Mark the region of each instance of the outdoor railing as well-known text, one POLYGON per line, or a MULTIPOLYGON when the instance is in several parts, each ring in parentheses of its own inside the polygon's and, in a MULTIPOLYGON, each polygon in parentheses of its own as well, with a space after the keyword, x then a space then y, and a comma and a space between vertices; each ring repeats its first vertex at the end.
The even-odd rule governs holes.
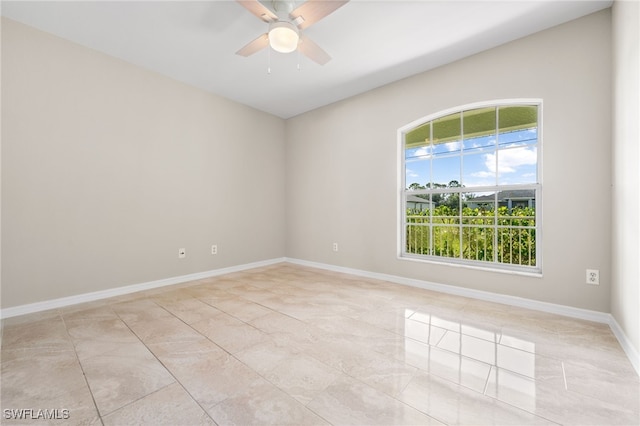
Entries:
POLYGON ((516 265, 536 266, 536 241, 535 216, 529 215, 497 215, 431 216, 422 211, 420 215, 407 213, 406 220, 406 253, 479 261, 494 262, 516 265))

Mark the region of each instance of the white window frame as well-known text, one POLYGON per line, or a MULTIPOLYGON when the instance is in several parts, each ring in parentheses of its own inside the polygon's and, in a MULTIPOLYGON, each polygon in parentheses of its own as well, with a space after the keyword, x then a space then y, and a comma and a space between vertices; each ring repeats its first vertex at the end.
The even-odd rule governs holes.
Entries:
MULTIPOLYGON (((397 259, 429 263, 440 264, 507 273, 519 274, 542 277, 543 252, 542 217, 543 204, 542 189, 543 107, 543 100, 539 98, 518 98, 516 99, 503 99, 472 103, 451 108, 420 118, 398 129, 397 136, 398 180, 397 209, 398 214, 397 223, 397 259), (412 193, 407 190, 405 159, 405 135, 417 127, 442 117, 453 114, 470 110, 491 107, 517 106, 518 105, 536 105, 538 109, 537 138, 537 182, 535 186, 536 203, 535 212, 536 266, 524 266, 498 262, 497 260, 491 261, 473 260, 432 255, 426 255, 407 253, 406 248, 407 221, 406 214, 406 197, 412 193)), ((489 190, 503 190, 514 189, 514 187, 497 185, 493 187, 473 187, 464 192, 478 192, 489 190)))

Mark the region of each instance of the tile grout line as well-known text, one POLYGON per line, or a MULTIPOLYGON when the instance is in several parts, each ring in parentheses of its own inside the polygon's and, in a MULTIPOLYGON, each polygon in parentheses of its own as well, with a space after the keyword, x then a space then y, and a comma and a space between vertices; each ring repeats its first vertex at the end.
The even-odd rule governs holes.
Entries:
MULTIPOLYGON (((218 423, 214 420, 206 409, 199 403, 182 383, 173 373, 158 357, 147 345, 140 337, 118 313, 114 310, 115 314, 136 337, 142 344, 152 355, 175 381, 185 392, 194 403, 200 407, 203 411, 211 420, 214 424, 218 425, 218 423)), ((126 406, 127 406, 143 399, 152 394, 173 384, 172 383, 162 387, 127 404, 111 412, 110 414, 119 410, 126 406)), ((163 309, 165 308, 159 305, 154 301, 148 298, 145 298, 163 309)))
MULTIPOLYGON (((206 339, 210 341, 236 360, 244 365, 263 379, 305 408, 320 418, 330 423, 328 420, 308 406, 310 402, 314 401, 322 391, 318 392, 308 404, 304 404, 292 395, 244 362, 235 355, 219 345, 208 337, 204 335, 176 315, 165 307, 150 299, 154 303, 184 323, 206 339)), ((311 355, 313 359, 339 374, 342 374, 359 383, 364 386, 369 387, 391 398, 401 404, 421 412, 420 410, 398 399, 393 395, 377 388, 346 372, 338 369, 311 355)), ((275 313, 278 313, 292 319, 300 322, 310 327, 316 327, 304 321, 268 307, 256 302, 249 300, 250 302, 266 308, 275 313)), ((193 298, 224 313, 233 317, 246 324, 251 326, 257 330, 269 334, 258 328, 209 303, 195 297, 193 298)), ((420 369, 406 364, 414 369, 412 373, 412 379, 420 369)), ((429 414, 423 413, 429 417, 439 421, 429 414)), ((338 377, 331 383, 325 389, 338 380, 338 377)), ((229 293, 231 295, 243 299, 243 297, 229 293)), ((259 344, 257 344, 238 352, 241 352, 259 344)), ((224 400, 215 404, 216 406, 222 403, 224 400)), ((405 387, 409 385, 411 378, 405 387)))
MULTIPOLYGON (((282 392, 294 401, 320 418, 330 424, 330 422, 322 416, 298 400, 276 384, 247 364, 235 355, 223 347, 219 345, 213 340, 196 329, 165 307, 157 303, 156 301, 149 299, 158 306, 163 309, 189 327, 204 338, 213 344, 228 355, 252 371, 258 376, 282 392)), ((237 319, 245 324, 249 325, 259 331, 269 334, 250 324, 213 305, 202 300, 197 297, 192 298, 206 305, 218 310, 223 313, 237 319)), ((182 384, 176 377, 176 380, 194 400, 195 399, 182 384)), ((213 405, 213 408, 221 404, 229 398, 229 397, 220 401, 213 405)), ((328 367, 339 372, 339 371, 319 360, 317 360, 328 367)), ((265 306, 258 304, 278 314, 279 312, 265 306)), ((259 344, 258 342, 256 344, 238 352, 241 352, 259 344)), ((168 371, 168 368, 158 359, 158 360, 168 371)), ((234 295, 230 293, 231 296, 243 298, 240 296, 234 295)), ((199 406, 204 409, 198 402, 199 406)), ((213 418, 211 419, 217 424, 213 418)), ((209 416, 209 413, 205 410, 209 416)))
POLYGON ((176 381, 163 386, 147 394, 140 397, 121 406, 112 410, 111 412, 105 413, 103 417, 107 417, 113 414, 142 400, 163 390, 175 384, 180 384, 177 380, 176 381))
MULTIPOLYGON (((247 364, 235 355, 219 345, 208 337, 196 329, 165 307, 150 299, 155 304, 166 311, 189 327, 204 338, 226 353, 231 357, 252 371, 258 376, 282 392, 294 401, 320 418, 330 424, 330 422, 321 415, 308 407, 308 404, 304 404, 293 396, 263 375, 247 364)), ((267 334, 267 333, 250 324, 243 321, 227 312, 220 309, 219 308, 196 297, 192 299, 198 300, 202 303, 218 310, 221 312, 231 316, 246 324, 250 325, 256 329, 267 334)), ((184 385, 183 386, 176 377, 176 380, 195 401, 193 397, 189 392, 184 385)), ((221 404, 229 398, 229 397, 220 401, 213 405, 213 408, 221 404)), ((319 360, 316 360, 339 373, 341 372, 336 369, 326 364, 319 360)), ((265 306, 260 305, 278 314, 279 312, 265 306)), ((196 400, 195 402, 211 417, 209 414, 196 400)), ((256 344, 238 352, 241 352, 259 344, 258 342, 256 344)), ((168 370, 168 369, 160 359, 157 360, 168 370)), ((211 419, 217 424, 213 418, 211 419)), ((241 298, 241 296, 235 296, 241 298)), ((336 379, 332 384, 335 383, 336 379)), ((316 398, 314 397, 312 401, 316 398)), ((293 317, 289 317, 294 319, 293 317)))
MULTIPOLYGON (((337 370, 333 367, 314 357, 313 358, 332 369, 337 371, 358 382, 365 386, 371 387, 393 399, 402 404, 417 410, 421 411, 414 407, 400 400, 395 396, 385 391, 379 389, 365 382, 358 378, 351 375, 346 372, 341 370, 337 370)), ((486 364, 490 367, 485 382, 485 386, 483 391, 483 395, 485 393, 489 383, 488 384, 491 371, 495 366, 491 364, 487 364, 486 362, 469 357, 443 348, 437 347, 437 345, 432 345, 429 343, 424 343, 430 346, 449 353, 457 355, 463 358, 465 358, 486 364)), ((274 312, 284 315, 297 321, 299 321, 310 326, 307 322, 291 316, 287 314, 275 310, 269 307, 245 298, 239 295, 233 293, 229 293, 222 289, 232 297, 247 300, 251 303, 254 303, 258 305, 266 308, 274 312)), ((222 349, 230 355, 249 368, 261 377, 266 380, 274 386, 282 391, 297 401, 294 397, 282 389, 262 375, 249 366, 243 362, 233 354, 227 351, 223 347, 222 349)), ((260 331, 263 331, 256 327, 251 324, 246 322, 241 319, 236 317, 232 314, 221 309, 214 305, 205 301, 201 300, 197 297, 192 297, 199 301, 239 320, 240 321, 253 327, 260 331)), ((442 377, 436 374, 435 376, 438 377, 455 385, 463 387, 472 391, 477 392, 473 389, 468 388, 445 377, 442 377)), ((421 371, 421 369, 416 367, 409 364, 405 364, 415 369, 416 370, 412 373, 412 377, 403 389, 407 387, 417 372, 421 371)), ((152 301, 168 312, 179 319, 187 325, 193 328, 188 324, 178 317, 172 312, 163 306, 158 304, 156 301, 152 301)), ((489 342, 497 345, 498 343, 495 339, 492 341, 470 335, 469 336, 477 339, 489 342)), ((444 337, 448 332, 452 332, 454 331, 444 328, 445 332, 438 342, 439 343, 444 337)), ((528 353, 530 352, 517 348, 512 348, 520 351, 528 353)), ((430 323, 424 323, 421 321, 417 321, 430 326, 434 326, 430 323)), ((206 336, 202 335, 213 343, 217 345, 217 344, 206 336)), ((392 331, 391 333, 402 336, 402 334, 392 331)), ((376 351, 380 355, 386 356, 386 354, 376 351)), ((379 328, 378 326, 372 325, 372 327, 379 328)), ((314 414, 319 415, 319 414, 312 410, 314 414)), ((418 342, 423 343, 418 340, 412 339, 418 342)), ((427 416, 434 418, 426 413, 427 416)), ((201 334, 199 331, 194 329, 197 332, 201 334)), ((280 294, 274 293, 276 296, 280 294)), ((401 390, 398 395, 403 392, 401 390)), ((384 331, 386 329, 380 328, 384 331)), ((500 333, 501 337, 502 335, 501 331, 500 333)), ((272 292, 268 290, 271 294, 272 292)), ((463 333, 459 333, 462 334, 467 335, 463 333)), ((307 406, 303 404, 303 406, 307 406)))
POLYGON ((87 376, 85 372, 84 367, 78 355, 74 341, 69 332, 65 318, 63 313, 59 309, 59 315, 63 323, 66 332, 68 336, 73 347, 74 354, 82 373, 84 381, 87 387, 100 422, 104 426, 104 422, 100 411, 97 405, 94 395, 93 391, 88 381, 87 376))

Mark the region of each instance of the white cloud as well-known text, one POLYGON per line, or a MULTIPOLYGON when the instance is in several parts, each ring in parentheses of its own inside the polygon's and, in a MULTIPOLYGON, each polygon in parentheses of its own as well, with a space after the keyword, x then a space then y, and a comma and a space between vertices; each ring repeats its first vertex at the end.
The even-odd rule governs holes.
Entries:
POLYGON ((485 171, 478 171, 480 172, 471 173, 471 176, 475 177, 484 178, 488 178, 492 177, 495 178, 495 172, 485 171))
POLYGON ((468 180, 465 182, 465 186, 470 187, 491 186, 495 185, 495 177, 491 176, 493 179, 489 180, 485 180, 481 179, 477 180, 468 180))
POLYGON ((425 156, 429 154, 427 147, 422 147, 420 148, 419 148, 415 151, 414 156, 418 157, 421 156, 425 156))
POLYGON ((470 148, 472 149, 477 148, 487 148, 495 146, 496 140, 495 138, 490 139, 485 142, 479 142, 477 137, 473 139, 471 139, 472 143, 470 148))
POLYGON ((420 175, 414 171, 409 169, 406 169, 407 176, 412 178, 416 178, 420 177, 420 175))
POLYGON ((460 145, 461 145, 460 141, 456 141, 452 142, 446 143, 444 145, 445 149, 449 152, 458 151, 460 150, 460 145))
MULTIPOLYGON (((498 172, 499 174, 516 172, 518 167, 528 165, 535 165, 537 161, 537 154, 535 146, 530 148, 521 148, 502 150, 498 152, 498 172)), ((496 153, 485 154, 485 165, 489 171, 496 173, 496 153)))

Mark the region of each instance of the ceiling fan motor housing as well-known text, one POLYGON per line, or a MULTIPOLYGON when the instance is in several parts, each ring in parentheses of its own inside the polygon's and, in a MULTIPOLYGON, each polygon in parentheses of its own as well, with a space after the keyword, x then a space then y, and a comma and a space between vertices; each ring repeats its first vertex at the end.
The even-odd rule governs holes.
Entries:
POLYGON ((270 2, 273 10, 280 18, 281 15, 288 16, 294 9, 296 1, 286 0, 273 0, 270 2))

